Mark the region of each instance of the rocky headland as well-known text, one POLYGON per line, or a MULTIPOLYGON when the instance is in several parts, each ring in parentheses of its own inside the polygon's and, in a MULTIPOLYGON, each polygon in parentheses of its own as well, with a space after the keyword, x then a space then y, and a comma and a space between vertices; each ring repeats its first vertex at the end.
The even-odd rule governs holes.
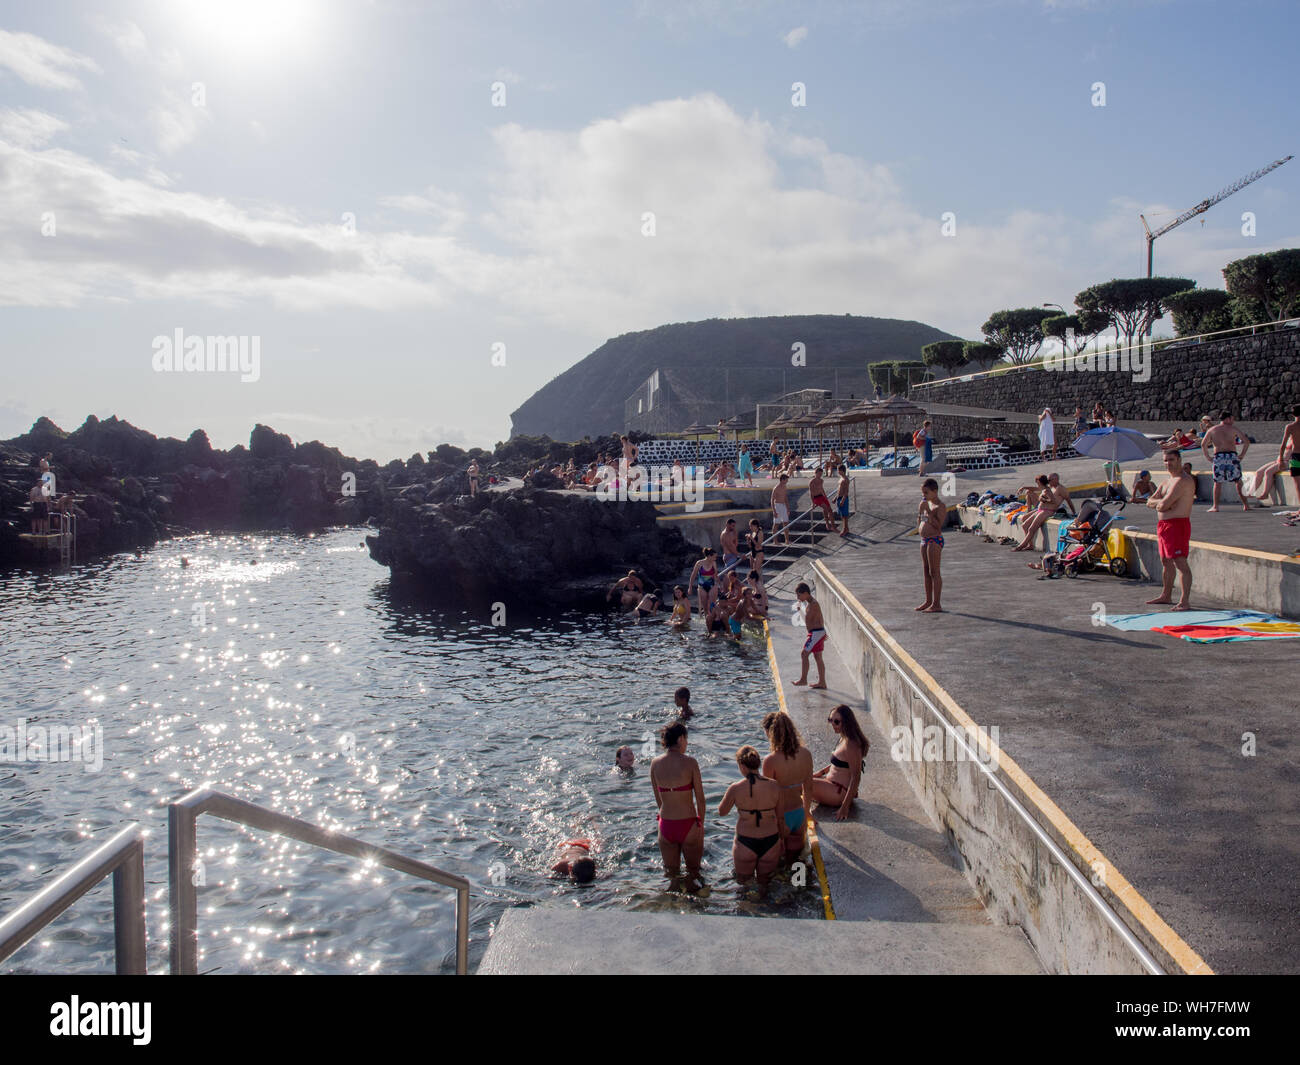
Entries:
POLYGON ((157 437, 116 417, 102 420, 92 416, 70 433, 42 417, 27 433, 0 443, 0 566, 58 564, 58 548, 22 537, 31 527, 30 489, 41 480, 40 460, 48 454, 54 500, 64 498, 76 517, 77 559, 147 548, 161 540, 194 532, 311 530, 363 524, 378 530, 366 539, 373 559, 390 568, 394 582, 432 600, 457 603, 499 600, 542 607, 599 607, 609 583, 635 566, 653 581, 673 580, 696 554, 677 532, 658 527, 652 503, 603 503, 586 493, 546 491, 560 482, 536 468, 570 460, 584 464, 617 450, 614 436, 571 444, 519 436, 489 451, 446 446, 385 464, 353 458, 317 441, 297 444, 268 426, 255 425, 247 446, 216 450, 200 428, 184 440, 157 437), (499 485, 470 498, 464 469, 472 458, 480 464, 484 486, 494 477, 499 485), (527 488, 517 479, 532 470, 527 488))

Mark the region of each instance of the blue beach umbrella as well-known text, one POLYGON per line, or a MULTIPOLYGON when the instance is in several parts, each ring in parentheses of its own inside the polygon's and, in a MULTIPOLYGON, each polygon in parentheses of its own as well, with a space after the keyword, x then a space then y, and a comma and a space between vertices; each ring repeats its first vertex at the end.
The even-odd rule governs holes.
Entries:
POLYGON ((1119 481, 1119 463, 1146 458, 1160 450, 1159 444, 1138 431, 1121 427, 1100 427, 1081 434, 1074 442, 1074 449, 1082 455, 1104 459, 1113 465, 1107 467, 1107 481, 1119 481))
POLYGON ((1083 455, 1117 462, 1132 461, 1148 457, 1160 450, 1159 445, 1137 430, 1119 427, 1099 427, 1078 436, 1074 443, 1075 450, 1083 455))

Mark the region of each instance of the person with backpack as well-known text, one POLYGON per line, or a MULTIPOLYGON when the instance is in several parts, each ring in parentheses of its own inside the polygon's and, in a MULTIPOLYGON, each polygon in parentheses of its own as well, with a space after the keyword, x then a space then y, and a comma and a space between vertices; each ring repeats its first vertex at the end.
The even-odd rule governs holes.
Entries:
POLYGON ((933 441, 931 429, 932 423, 931 419, 926 419, 921 427, 914 432, 912 439, 913 445, 921 456, 921 461, 918 473, 922 476, 926 475, 928 463, 933 460, 933 441))

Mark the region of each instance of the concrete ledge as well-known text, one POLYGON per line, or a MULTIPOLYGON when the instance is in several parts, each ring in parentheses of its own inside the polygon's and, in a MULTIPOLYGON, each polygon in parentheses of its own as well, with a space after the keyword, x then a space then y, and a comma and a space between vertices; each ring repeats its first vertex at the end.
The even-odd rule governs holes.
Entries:
MULTIPOLYGON (((1293 618, 1300 618, 1300 560, 1283 554, 1193 540, 1189 548, 1188 561, 1193 573, 1193 592, 1219 602, 1293 618)), ((1121 526, 1122 534, 1132 549, 1130 556, 1138 560, 1138 571, 1132 575, 1160 582, 1162 571, 1155 534, 1121 526)), ((988 512, 981 515, 976 507, 955 507, 960 524, 971 529, 978 523, 982 532, 994 536, 1023 537, 1023 531, 1002 515, 988 512)), ((1049 519, 1045 524, 1050 545, 1054 547, 1062 519, 1049 519)))
POLYGON ((909 732, 932 725, 973 736, 971 757, 899 761, 922 802, 944 828, 965 862, 967 876, 991 912, 1024 930, 1046 969, 1059 973, 1209 973, 1206 962, 1165 923, 1152 907, 1048 797, 965 712, 890 635, 820 560, 813 565, 828 633, 850 662, 857 656, 866 686, 869 709, 884 732, 900 726, 909 732), (998 790, 981 758, 1006 790, 998 790))
POLYGON ((793 973, 834 975, 855 974, 907 975, 1035 973, 1041 971, 1018 928, 883 921, 859 922, 769 919, 655 912, 628 913, 554 906, 507 909, 477 970, 480 975, 534 974, 639 975, 723 975, 759 971, 765 962, 793 973), (1015 956, 1016 964, 1008 968, 1007 955, 1015 956))

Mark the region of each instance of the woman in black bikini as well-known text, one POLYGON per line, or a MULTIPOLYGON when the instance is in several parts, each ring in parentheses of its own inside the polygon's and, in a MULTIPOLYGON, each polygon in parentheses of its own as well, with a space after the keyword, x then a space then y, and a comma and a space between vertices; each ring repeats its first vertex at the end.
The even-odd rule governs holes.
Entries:
POLYGON ((817 803, 837 807, 836 820, 845 820, 851 816, 852 802, 857 797, 863 762, 870 745, 849 706, 842 704, 832 710, 827 719, 839 739, 829 765, 815 773, 811 789, 817 803))
POLYGON ((724 816, 735 806, 738 814, 735 841, 733 845, 733 863, 736 881, 744 886, 756 873, 760 898, 766 896, 768 882, 779 861, 787 828, 784 819, 776 813, 782 790, 776 781, 760 775, 761 759, 757 749, 747 745, 737 750, 737 765, 743 778, 729 787, 718 809, 719 815, 724 816))
POLYGON ((761 524, 757 519, 751 519, 749 526, 749 531, 744 535, 747 546, 747 552, 750 562, 750 571, 754 573, 761 573, 764 557, 764 551, 763 546, 764 536, 761 524))

